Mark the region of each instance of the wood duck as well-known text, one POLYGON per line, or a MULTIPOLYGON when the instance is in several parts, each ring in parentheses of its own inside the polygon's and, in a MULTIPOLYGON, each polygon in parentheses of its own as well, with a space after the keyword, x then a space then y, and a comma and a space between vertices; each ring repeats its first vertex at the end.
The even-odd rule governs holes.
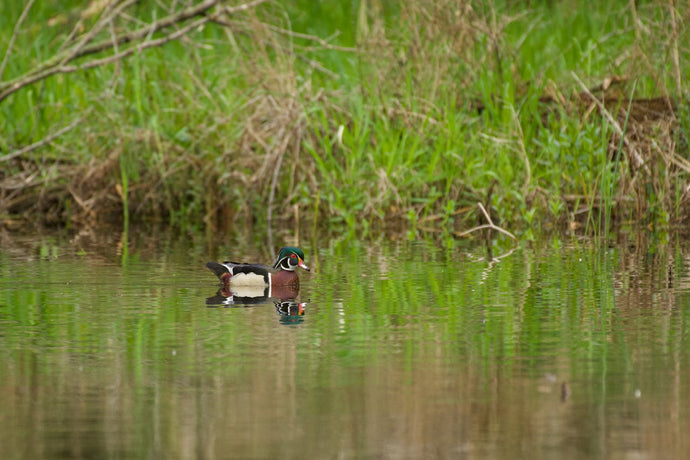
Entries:
POLYGON ((233 286, 278 286, 299 285, 299 278, 295 268, 300 267, 308 271, 310 270, 304 262, 304 252, 296 247, 285 247, 280 250, 277 260, 272 267, 266 265, 229 262, 220 263, 216 262, 209 262, 205 265, 217 276, 224 285, 233 286))

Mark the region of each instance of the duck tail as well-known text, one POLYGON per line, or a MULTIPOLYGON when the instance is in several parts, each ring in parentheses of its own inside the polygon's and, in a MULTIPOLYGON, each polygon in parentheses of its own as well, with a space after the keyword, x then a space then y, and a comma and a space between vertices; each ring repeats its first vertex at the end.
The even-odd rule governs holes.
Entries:
POLYGON ((228 267, 224 265, 217 262, 207 262, 206 267, 214 273, 219 279, 223 280, 224 276, 230 273, 228 267))

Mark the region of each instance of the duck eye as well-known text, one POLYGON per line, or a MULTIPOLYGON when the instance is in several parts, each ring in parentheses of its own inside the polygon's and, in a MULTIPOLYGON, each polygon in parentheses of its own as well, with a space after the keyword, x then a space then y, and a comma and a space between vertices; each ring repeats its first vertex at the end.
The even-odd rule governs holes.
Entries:
POLYGON ((291 259, 295 259, 296 257, 296 255, 295 254, 291 254, 291 259))

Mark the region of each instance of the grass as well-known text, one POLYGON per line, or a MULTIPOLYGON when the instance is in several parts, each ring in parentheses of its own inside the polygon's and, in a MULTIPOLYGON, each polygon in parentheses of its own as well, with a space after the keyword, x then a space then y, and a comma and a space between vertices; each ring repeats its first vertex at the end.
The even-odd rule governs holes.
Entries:
MULTIPOLYGON (((53 76, 17 92, 0 103, 1 157, 42 139, 81 116, 79 125, 52 143, 4 163, 0 175, 0 213, 7 222, 29 211, 46 223, 92 225, 105 221, 162 221, 179 228, 204 228, 212 233, 268 226, 323 228, 359 235, 384 232, 416 238, 428 233, 450 236, 483 222, 475 203, 483 202, 496 223, 530 238, 543 230, 566 229, 606 235, 612 226, 639 221, 652 227, 685 222, 689 214, 687 144, 687 53, 689 8, 681 4, 672 16, 665 2, 641 2, 633 11, 629 1, 592 5, 575 2, 455 2, 436 0, 422 6, 399 2, 342 2, 326 13, 310 9, 311 2, 296 0, 284 6, 269 2, 234 18, 233 28, 209 24, 185 38, 91 70, 53 76), (329 46, 294 33, 315 35, 329 40, 329 46), (667 110, 662 98, 677 102, 678 111, 667 110)), ((30 11, 7 62, 5 82, 54 54, 78 18, 82 2, 38 3, 30 11)), ((23 2, 6 2, 0 11, 0 51, 6 48, 23 2)), ((146 22, 165 14, 160 3, 154 10, 145 5, 127 11, 146 22)), ((85 27, 98 16, 83 18, 85 27)))

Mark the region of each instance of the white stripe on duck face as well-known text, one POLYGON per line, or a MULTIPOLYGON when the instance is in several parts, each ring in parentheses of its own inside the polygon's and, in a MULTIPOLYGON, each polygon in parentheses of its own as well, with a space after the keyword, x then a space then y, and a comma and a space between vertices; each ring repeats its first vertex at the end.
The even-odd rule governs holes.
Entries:
POLYGON ((274 266, 274 268, 279 268, 288 271, 295 271, 296 265, 290 265, 290 258, 291 257, 287 256, 279 260, 274 266))
MULTIPOLYGON (((258 274, 249 272, 251 273, 237 273, 231 277, 230 284, 234 286, 265 286, 267 282, 263 275, 258 274)), ((270 283, 270 278, 271 274, 269 272, 268 277, 268 283, 270 283)))

